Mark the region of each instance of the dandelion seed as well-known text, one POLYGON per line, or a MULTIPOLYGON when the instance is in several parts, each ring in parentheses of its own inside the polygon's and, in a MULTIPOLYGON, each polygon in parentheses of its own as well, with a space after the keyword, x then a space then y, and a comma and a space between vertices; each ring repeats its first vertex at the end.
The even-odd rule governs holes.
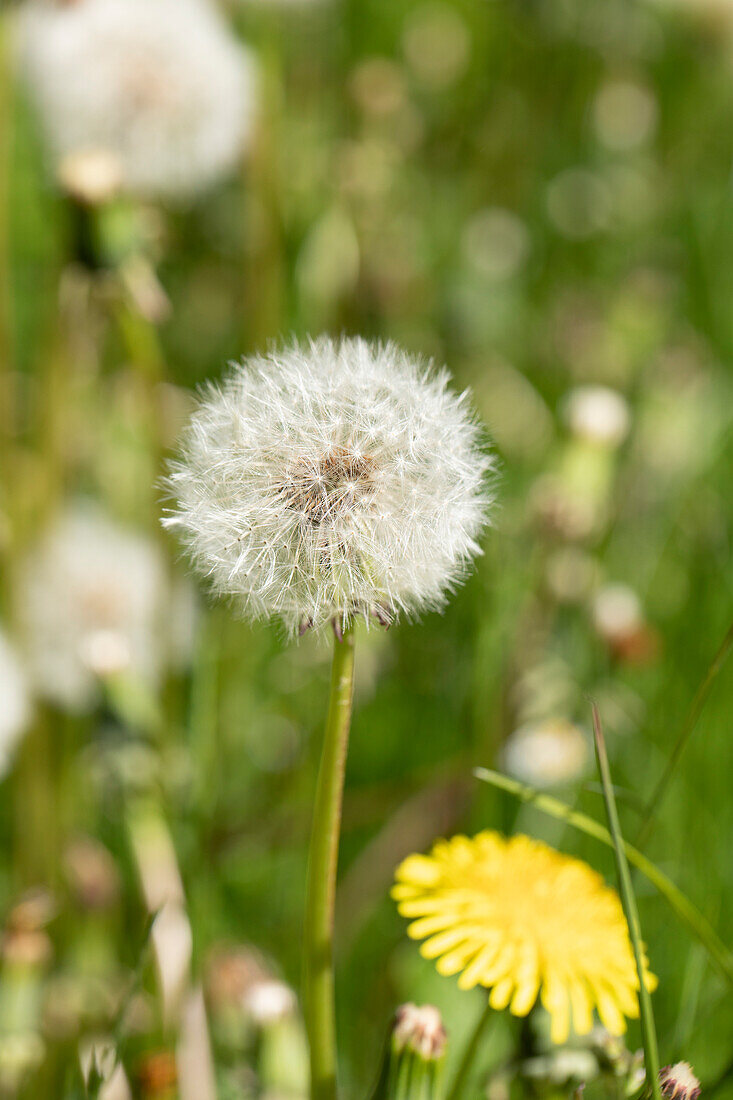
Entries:
MULTIPOLYGON (((554 1043, 566 1042, 572 1027, 579 1036, 592 1030, 594 1006, 611 1034, 625 1032, 625 1017, 638 1017, 638 979, 627 927, 618 895, 586 864, 521 834, 508 839, 488 830, 471 839, 461 835, 435 844, 429 856, 411 855, 399 866, 392 892, 402 916, 412 919, 407 931, 412 939, 424 940, 420 952, 444 975, 459 974, 458 987, 467 990, 479 985, 490 988, 489 1005, 498 1010, 508 1007, 517 1016, 526 1016, 539 998, 551 1017, 551 1037, 554 1043)), ((656 987, 656 979, 646 970, 645 978, 648 989, 656 987)))
POLYGON ((62 5, 50 0, 31 0, 22 14, 21 43, 24 66, 56 164, 66 179, 69 163, 78 164, 80 157, 106 158, 116 164, 123 188, 146 197, 183 197, 198 194, 233 168, 252 135, 256 95, 254 63, 249 52, 233 38, 212 5, 203 0, 80 0, 62 5))
POLYGON ((489 500, 485 478, 492 465, 467 406, 467 397, 449 391, 446 372, 435 372, 390 344, 377 346, 360 339, 319 339, 254 358, 236 367, 221 388, 211 388, 193 418, 184 440, 181 460, 173 465, 168 484, 178 506, 165 523, 179 532, 197 568, 218 594, 234 597, 250 619, 280 617, 291 635, 332 621, 339 632, 357 615, 385 626, 398 617, 441 607, 448 593, 464 576, 479 548, 478 539, 487 519, 489 500))

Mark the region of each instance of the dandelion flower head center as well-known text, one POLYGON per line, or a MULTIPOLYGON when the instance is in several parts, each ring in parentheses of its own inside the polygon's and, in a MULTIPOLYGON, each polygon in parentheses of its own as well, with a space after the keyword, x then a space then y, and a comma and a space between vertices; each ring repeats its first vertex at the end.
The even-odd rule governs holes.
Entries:
MULTIPOLYGON (((626 1026, 624 1017, 638 1017, 638 979, 626 923, 619 898, 589 866, 522 835, 507 839, 491 831, 472 838, 460 836, 436 844, 429 856, 411 855, 398 867, 393 894, 401 914, 412 921, 407 930, 411 938, 424 940, 420 951, 426 958, 435 959, 438 971, 445 975, 460 974, 458 985, 465 990, 480 984, 491 989, 490 1002, 495 1009, 509 1008, 517 1016, 527 1015, 539 996, 551 1019, 552 1041, 566 1042, 572 1025, 577 1034, 587 1034, 593 1026, 593 1008, 597 1008, 602 1021, 611 1034, 621 1034, 626 1026)), ((656 985, 654 977, 645 970, 645 981, 650 989, 656 985)))
POLYGON ((315 460, 304 458, 295 461, 288 470, 288 474, 277 487, 277 491, 287 505, 314 527, 357 507, 371 497, 375 490, 376 462, 370 455, 362 453, 356 447, 336 446, 315 460))

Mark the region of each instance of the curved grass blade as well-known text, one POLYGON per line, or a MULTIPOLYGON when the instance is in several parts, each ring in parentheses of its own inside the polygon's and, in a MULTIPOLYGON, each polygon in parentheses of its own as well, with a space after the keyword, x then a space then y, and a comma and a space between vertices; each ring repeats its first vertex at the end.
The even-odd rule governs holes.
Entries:
MULTIPOLYGON (((671 880, 637 849, 624 841, 624 850, 628 861, 642 873, 665 899, 681 921, 705 948, 720 973, 733 988, 733 956, 703 915, 671 880)), ((490 769, 480 768, 474 770, 475 777, 516 797, 523 802, 532 804, 541 811, 566 823, 609 847, 613 847, 613 841, 610 833, 605 827, 586 814, 575 810, 561 800, 545 794, 490 769)))
POLYGON ((619 880, 619 889, 633 949, 639 984, 638 990, 642 1037, 647 1082, 651 1084, 653 1100, 661 1100, 659 1076, 659 1056, 651 996, 644 979, 644 962, 640 922, 613 790, 609 763, 597 705, 592 703, 594 738, 598 765, 619 880))

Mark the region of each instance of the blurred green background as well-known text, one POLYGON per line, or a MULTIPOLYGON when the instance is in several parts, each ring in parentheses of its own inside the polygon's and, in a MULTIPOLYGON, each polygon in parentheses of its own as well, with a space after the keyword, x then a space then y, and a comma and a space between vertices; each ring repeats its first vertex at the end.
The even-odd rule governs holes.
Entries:
MULTIPOLYGON (((358 688, 347 779, 338 907, 338 1011, 346 1096, 367 1096, 392 1010, 404 1000, 431 1001, 443 1010, 454 1058, 482 1005, 421 959, 387 895, 396 863, 443 835, 486 828, 526 831, 585 859, 614 882, 611 852, 472 780, 472 767, 506 765, 505 744, 515 729, 570 722, 586 737, 587 757, 559 785, 560 796, 603 819, 588 737, 590 696, 601 708, 627 837, 637 836, 641 815, 732 617, 733 69, 733 5, 572 0, 358 0, 281 4, 231 2, 224 15, 259 58, 261 86, 256 139, 239 171, 185 206, 118 200, 101 210, 81 209, 54 183, 33 109, 12 57, 15 6, 1 12, 0 155, 0 538, 3 632, 24 659, 17 582, 31 548, 58 510, 83 497, 159 545, 171 569, 178 550, 160 530, 162 456, 171 452, 196 386, 269 341, 328 330, 390 339, 449 366, 459 387, 469 386, 500 460, 495 521, 476 572, 442 615, 357 637, 358 688), (583 420, 585 386, 609 387, 624 429, 583 420)), ((82 715, 34 697, 31 717, 0 786, 0 905, 5 927, 0 974, 0 1097, 82 1097, 78 1044, 90 1035, 116 1038, 134 1096, 177 1096, 171 1061, 179 1033, 162 1017, 139 854, 146 836, 172 837, 193 944, 192 975, 205 986, 219 1096, 300 1095, 297 1026, 270 1039, 291 1053, 264 1056, 267 1043, 237 1001, 241 970, 256 964, 298 989, 307 832, 328 682, 329 645, 312 638, 286 645, 276 626, 252 628, 201 594, 189 658, 153 687, 113 676, 82 715), (267 1059, 294 1067, 291 1082, 267 1068, 267 1059)), ((661 805, 646 849, 730 942, 733 938, 733 681, 724 667, 661 805)), ((640 919, 660 988, 654 998, 662 1061, 691 1060, 708 1095, 733 1096, 733 997, 662 900, 639 878, 640 919)), ((503 1075, 506 1065, 542 1050, 542 1032, 498 1013, 482 1053, 476 1096, 569 1094, 569 1086, 503 1075)))

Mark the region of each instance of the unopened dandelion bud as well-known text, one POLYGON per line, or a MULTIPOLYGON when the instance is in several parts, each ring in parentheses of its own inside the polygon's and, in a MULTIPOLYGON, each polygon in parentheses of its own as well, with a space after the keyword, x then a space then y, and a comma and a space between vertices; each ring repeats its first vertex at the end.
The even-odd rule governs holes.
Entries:
POLYGON ((700 1083, 694 1074, 691 1066, 686 1062, 682 1061, 662 1068, 659 1075, 659 1080, 662 1093, 671 1100, 698 1100, 701 1090, 700 1083))
POLYGON ((426 1062, 439 1060, 444 1056, 447 1038, 439 1010, 432 1005, 418 1006, 408 1002, 397 1010, 392 1037, 392 1048, 395 1053, 400 1054, 404 1052, 413 1053, 426 1062))
POLYGON ((371 1100, 436 1100, 441 1094, 441 1078, 447 1043, 447 1037, 439 1010, 431 1005, 419 1006, 408 1002, 397 1009, 377 1085, 371 1100))

